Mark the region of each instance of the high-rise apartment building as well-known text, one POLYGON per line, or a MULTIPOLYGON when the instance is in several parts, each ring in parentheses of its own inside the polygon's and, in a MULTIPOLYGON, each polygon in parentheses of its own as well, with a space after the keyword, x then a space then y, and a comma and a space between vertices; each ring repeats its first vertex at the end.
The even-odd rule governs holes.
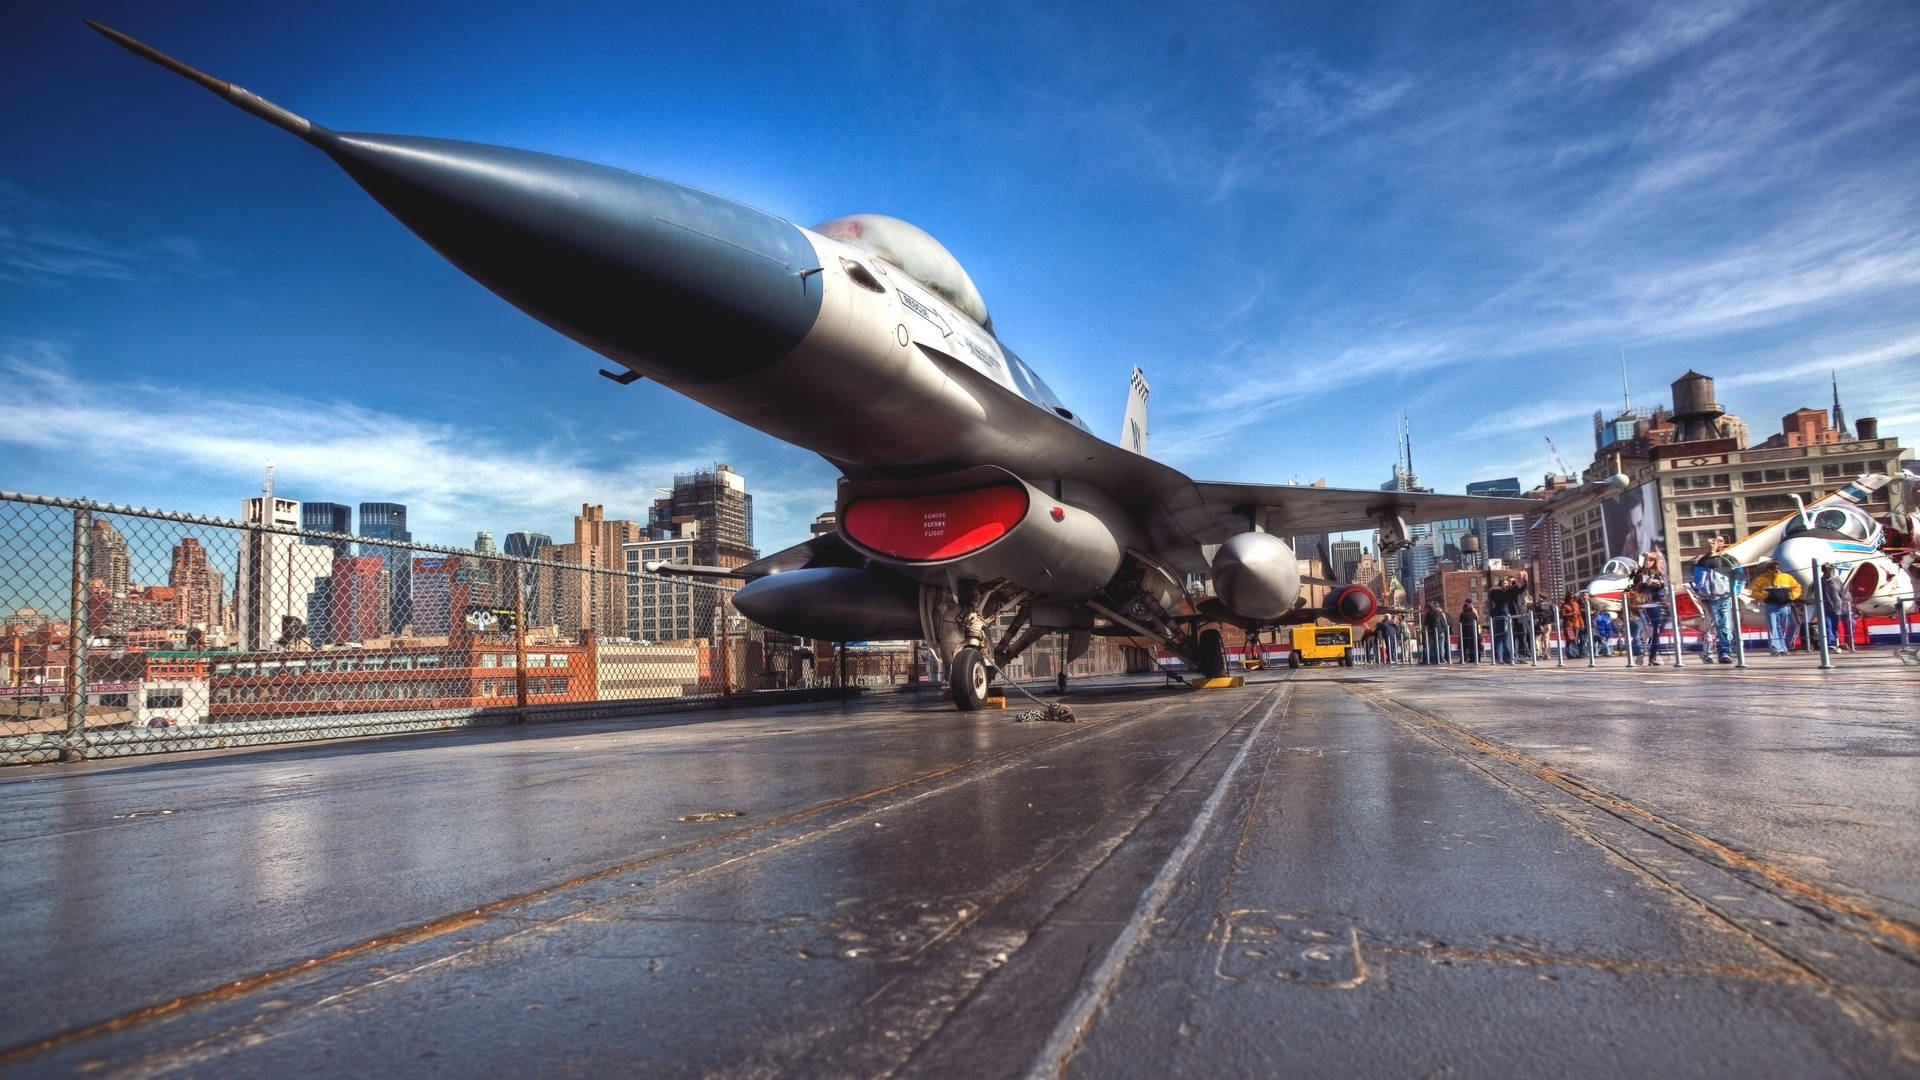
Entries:
POLYGON ((671 493, 655 501, 649 514, 648 535, 658 540, 689 535, 680 525, 693 524, 692 560, 695 564, 731 568, 746 565, 759 557, 753 543, 752 500, 743 477, 726 464, 717 464, 714 469, 676 475, 671 493))
POLYGON ((643 539, 643 528, 635 521, 605 519, 603 506, 583 505, 581 514, 575 517, 573 543, 550 545, 538 553, 543 564, 535 575, 535 590, 543 607, 530 610, 529 619, 539 624, 557 624, 563 632, 576 634, 587 630, 601 636, 624 636, 628 622, 626 581, 621 572, 624 568, 623 545, 643 539), (561 564, 590 568, 602 571, 564 569, 561 564))
MULTIPOLYGON (((352 534, 352 508, 342 504, 306 502, 301 505, 301 528, 306 531, 352 534)), ((333 541, 302 537, 304 542, 330 548, 335 557, 342 558, 352 555, 352 545, 350 541, 338 540, 333 541)))
POLYGON ((168 579, 169 586, 177 590, 180 599, 183 621, 187 627, 207 631, 220 625, 218 574, 210 571, 206 550, 196 537, 185 537, 173 548, 168 579))
MULTIPOLYGON (((389 626, 394 633, 402 632, 411 621, 411 551, 403 547, 362 543, 360 547, 360 555, 380 557, 390 576, 391 588, 389 626)), ((372 539, 402 542, 409 542, 413 539, 407 527, 407 509, 404 504, 377 502, 364 502, 359 505, 359 526, 358 535, 372 539)))
POLYGON ((89 581, 98 582, 106 596, 123 597, 128 594, 130 583, 130 561, 127 543, 119 530, 107 520, 95 518, 88 527, 89 581))

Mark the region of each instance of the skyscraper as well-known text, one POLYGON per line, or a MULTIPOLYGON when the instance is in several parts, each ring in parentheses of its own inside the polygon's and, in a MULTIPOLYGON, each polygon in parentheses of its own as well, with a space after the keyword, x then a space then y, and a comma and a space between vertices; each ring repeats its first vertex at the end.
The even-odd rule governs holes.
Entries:
MULTIPOLYGON (((306 531, 352 534, 352 508, 342 504, 308 502, 301 505, 301 528, 306 531)), ((337 559, 352 555, 352 544, 347 541, 331 541, 302 537, 304 543, 329 547, 337 559)))
POLYGON ((752 496, 747 493, 745 479, 726 464, 717 464, 714 469, 676 475, 671 493, 655 501, 649 514, 648 534, 657 540, 691 535, 693 542, 693 563, 731 568, 746 565, 759 557, 753 545, 752 496), (677 527, 692 522, 693 531, 677 527))
MULTIPOLYGON (((361 544, 360 555, 380 557, 388 572, 391 590, 389 616, 390 632, 401 633, 411 620, 411 551, 405 548, 379 544, 361 544)), ((409 542, 413 539, 407 528, 407 509, 404 504, 372 502, 364 502, 359 505, 359 535, 370 539, 409 542)))
POLYGON ((114 597, 127 596, 130 582, 130 562, 127 544, 123 536, 115 526, 105 519, 94 519, 88 527, 89 580, 100 582, 105 593, 114 597))
MULTIPOLYGON (((1481 550, 1484 557, 1519 562, 1523 561, 1526 547, 1524 532, 1525 515, 1495 515, 1479 520, 1479 530, 1481 550)), ((1520 497, 1523 492, 1518 478, 1511 477, 1468 483, 1464 492, 1469 495, 1520 497)))
MULTIPOLYGON (((516 575, 523 591, 521 600, 529 625, 551 625, 554 621, 552 599, 542 592, 543 574, 535 569, 519 565, 508 565, 501 568, 502 580, 496 584, 496 602, 511 603, 513 599, 512 586, 515 580, 504 575, 516 575)), ((542 551, 552 545, 552 539, 548 534, 532 532, 513 532, 506 535, 504 554, 517 558, 539 559, 542 551)))
MULTIPOLYGON (((241 647, 253 651, 267 650, 306 634, 305 623, 317 582, 331 578, 332 549, 300 543, 296 536, 258 530, 244 530, 241 537, 235 594, 241 647), (290 633, 299 625, 299 635, 290 633)), ((265 495, 242 501, 241 522, 291 530, 298 528, 301 504, 294 500, 265 495)))
MULTIPOLYGON (((575 634, 587 629, 604 636, 623 636, 628 623, 626 579, 619 574, 542 567, 536 577, 536 588, 543 608, 529 607, 529 620, 559 625, 563 631, 575 634)), ((574 542, 546 547, 538 556, 544 562, 623 571, 622 545, 642 539, 643 531, 637 521, 605 519, 603 506, 585 504, 574 520, 574 542)))
POLYGON ((219 626, 218 575, 210 570, 205 549, 196 537, 185 537, 173 548, 168 582, 178 593, 185 625, 205 631, 219 626))
POLYGON ((1359 542, 1350 540, 1340 540, 1332 543, 1330 547, 1332 565, 1327 568, 1330 577, 1341 582, 1351 582, 1355 580, 1352 575, 1361 558, 1363 548, 1359 542))
POLYGON ((540 550, 553 544, 552 538, 548 534, 529 532, 513 532, 506 536, 504 553, 509 556, 525 558, 538 558, 540 550))
POLYGON ((495 546, 491 533, 485 530, 477 532, 473 550, 482 556, 498 554, 498 550, 495 546))

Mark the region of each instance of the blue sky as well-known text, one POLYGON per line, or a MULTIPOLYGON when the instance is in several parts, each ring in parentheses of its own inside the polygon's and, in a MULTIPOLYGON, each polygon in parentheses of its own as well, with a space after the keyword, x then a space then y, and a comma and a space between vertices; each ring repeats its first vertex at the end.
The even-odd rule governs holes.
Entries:
POLYGON ((0 487, 232 514, 273 458, 284 494, 315 501, 406 501, 420 539, 468 544, 476 530, 566 532, 582 500, 637 518, 673 472, 724 459, 748 476, 763 550, 796 540, 832 496, 828 465, 645 382, 621 389, 594 374, 601 360, 495 299, 412 238, 316 151, 115 48, 80 25, 89 14, 333 128, 446 136, 581 157, 694 184, 806 224, 861 210, 904 216, 944 240, 981 286, 1001 335, 1102 433, 1117 433, 1130 365, 1154 384, 1150 452, 1202 478, 1376 486, 1389 472, 1398 412, 1409 414, 1421 478, 1439 488, 1550 469, 1546 434, 1578 465, 1591 453, 1590 412, 1618 407, 1623 349, 1638 404, 1665 401, 1667 383, 1691 366, 1719 378, 1720 398, 1762 438, 1793 407, 1826 405, 1833 368, 1850 416, 1875 414, 1910 446, 1920 437, 1920 8, 1911 3, 1213 6, 1203 19, 1162 5, 319 5, 109 3, 16 11, 0 58, 0 487))

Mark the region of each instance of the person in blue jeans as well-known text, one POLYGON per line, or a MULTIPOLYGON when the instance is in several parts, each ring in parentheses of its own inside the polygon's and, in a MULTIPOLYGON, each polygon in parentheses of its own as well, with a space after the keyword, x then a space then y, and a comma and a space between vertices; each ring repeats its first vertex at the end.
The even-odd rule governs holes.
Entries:
MULTIPOLYGON (((1636 595, 1636 606, 1640 613, 1648 634, 1644 663, 1659 666, 1660 637, 1668 620, 1668 583, 1659 551, 1649 550, 1643 554, 1642 559, 1632 576, 1632 587, 1636 595)), ((1676 628, 1674 646, 1676 663, 1678 663, 1679 635, 1676 628)))
POLYGON ((1601 657, 1611 657, 1614 653, 1613 639, 1618 632, 1614 616, 1606 611, 1596 611, 1594 615, 1594 639, 1597 655, 1601 657))
POLYGON ((1523 631, 1517 620, 1523 604, 1523 598, 1526 591, 1526 577, 1503 577, 1499 586, 1488 590, 1488 602, 1491 619, 1494 659, 1496 664, 1516 664, 1514 645, 1523 631))
MULTIPOLYGON (((1740 633, 1736 603, 1743 573, 1738 563, 1724 552, 1726 545, 1724 537, 1716 535, 1709 538, 1707 551, 1696 558, 1692 565, 1692 585, 1696 594, 1704 601, 1714 630, 1712 650, 1717 656, 1706 656, 1724 664, 1733 663, 1734 635, 1740 633)), ((1703 656, 1708 652, 1703 645, 1703 656)))
POLYGON ((1753 578, 1748 594, 1764 604, 1769 634, 1769 651, 1774 655, 1786 655, 1790 649, 1794 627, 1793 603, 1802 595, 1799 583, 1793 576, 1780 570, 1776 564, 1770 562, 1753 578))

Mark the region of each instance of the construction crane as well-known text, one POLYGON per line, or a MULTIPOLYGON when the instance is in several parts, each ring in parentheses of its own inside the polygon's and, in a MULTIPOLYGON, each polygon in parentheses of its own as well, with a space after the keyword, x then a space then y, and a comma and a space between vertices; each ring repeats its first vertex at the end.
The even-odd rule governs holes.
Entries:
POLYGON ((1550 436, 1545 436, 1546 442, 1556 462, 1559 466, 1563 475, 1572 478, 1575 474, 1564 458, 1559 452, 1550 436))

